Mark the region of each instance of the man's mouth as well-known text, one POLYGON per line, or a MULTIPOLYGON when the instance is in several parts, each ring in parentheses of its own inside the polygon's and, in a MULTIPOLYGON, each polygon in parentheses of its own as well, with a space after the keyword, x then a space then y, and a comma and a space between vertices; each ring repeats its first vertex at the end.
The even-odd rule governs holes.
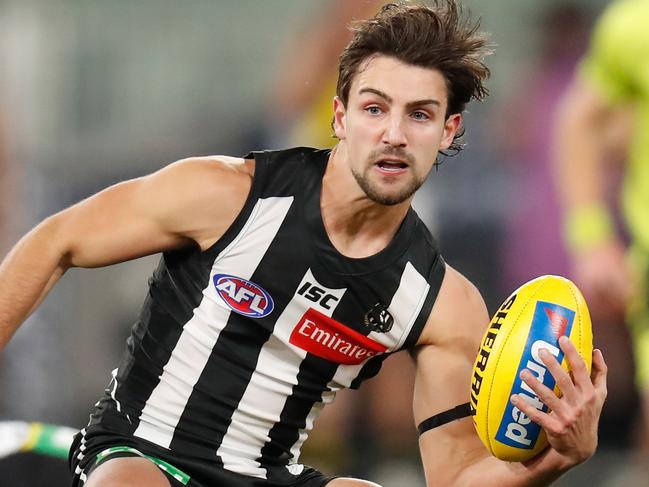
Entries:
POLYGON ((397 173, 404 172, 408 168, 407 164, 401 161, 395 160, 382 160, 378 162, 377 161, 376 165, 380 171, 388 173, 397 173))

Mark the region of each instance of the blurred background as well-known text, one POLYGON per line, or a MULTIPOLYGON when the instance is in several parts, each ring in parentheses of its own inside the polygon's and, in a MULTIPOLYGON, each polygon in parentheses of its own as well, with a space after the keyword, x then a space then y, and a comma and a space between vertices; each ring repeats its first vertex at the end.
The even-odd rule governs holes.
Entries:
MULTIPOLYGON (((346 22, 372 14, 381 2, 360 0, 113 0, 0 0, 0 255, 41 219, 115 182, 149 173, 181 157, 211 154, 244 155, 248 150, 303 145, 333 145, 329 125, 338 54, 347 41, 346 22)), ((481 289, 491 313, 514 288, 538 274, 571 274, 560 234, 560 220, 552 182, 548 148, 554 110, 588 41, 592 22, 606 5, 606 0, 465 0, 461 3, 479 17, 498 49, 491 59, 490 97, 482 104, 471 104, 465 118, 467 148, 434 171, 416 200, 416 208, 438 239, 448 262, 469 277, 481 289)), ((0 419, 39 420, 81 428, 86 424, 89 410, 107 385, 146 292, 146 281, 157 260, 156 256, 103 269, 70 271, 0 356, 0 419)), ((301 460, 327 471, 362 476, 388 486, 424 486, 411 410, 412 367, 408 356, 390 358, 381 374, 357 393, 343 394, 318 422, 301 460)), ((558 485, 624 486, 649 485, 647 477, 638 476, 635 465, 640 457, 635 436, 638 406, 628 334, 623 324, 598 321, 594 316, 596 345, 603 348, 610 368, 609 395, 602 420, 600 450, 596 457, 564 478, 558 485)))

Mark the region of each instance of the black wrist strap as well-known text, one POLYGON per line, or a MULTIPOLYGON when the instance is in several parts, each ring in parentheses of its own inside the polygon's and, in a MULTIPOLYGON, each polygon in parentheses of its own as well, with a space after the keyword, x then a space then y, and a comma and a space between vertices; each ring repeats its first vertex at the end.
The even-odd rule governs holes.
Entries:
POLYGON ((455 420, 475 415, 475 411, 471 408, 470 403, 467 402, 446 411, 433 416, 421 422, 417 428, 420 435, 429 430, 445 424, 455 420))

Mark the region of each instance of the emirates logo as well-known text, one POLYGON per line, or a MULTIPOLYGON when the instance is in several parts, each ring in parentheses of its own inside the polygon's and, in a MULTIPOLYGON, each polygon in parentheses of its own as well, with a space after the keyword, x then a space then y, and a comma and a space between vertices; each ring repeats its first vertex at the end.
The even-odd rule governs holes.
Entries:
POLYGON ((312 308, 310 308, 303 316, 294 329, 289 339, 290 343, 314 355, 335 363, 347 365, 357 365, 377 355, 387 351, 386 347, 325 315, 312 308))

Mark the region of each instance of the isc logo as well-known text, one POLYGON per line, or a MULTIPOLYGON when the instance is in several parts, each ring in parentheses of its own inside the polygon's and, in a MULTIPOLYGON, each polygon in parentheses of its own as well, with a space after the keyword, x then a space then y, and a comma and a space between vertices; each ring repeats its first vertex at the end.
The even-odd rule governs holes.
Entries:
POLYGON ((324 309, 330 310, 332 303, 339 301, 339 297, 329 293, 325 290, 312 283, 307 281, 296 293, 303 296, 307 299, 315 303, 319 303, 324 309))
POLYGON ((213 277, 214 285, 219 295, 228 306, 237 313, 246 316, 254 318, 260 318, 268 315, 272 312, 274 305, 273 301, 269 293, 255 283, 235 276, 223 274, 218 274, 213 277))
POLYGON ((331 316, 340 302, 346 292, 346 288, 330 288, 320 283, 312 273, 311 269, 307 269, 296 289, 294 299, 301 302, 307 309, 312 307, 317 309, 326 315, 331 316))

